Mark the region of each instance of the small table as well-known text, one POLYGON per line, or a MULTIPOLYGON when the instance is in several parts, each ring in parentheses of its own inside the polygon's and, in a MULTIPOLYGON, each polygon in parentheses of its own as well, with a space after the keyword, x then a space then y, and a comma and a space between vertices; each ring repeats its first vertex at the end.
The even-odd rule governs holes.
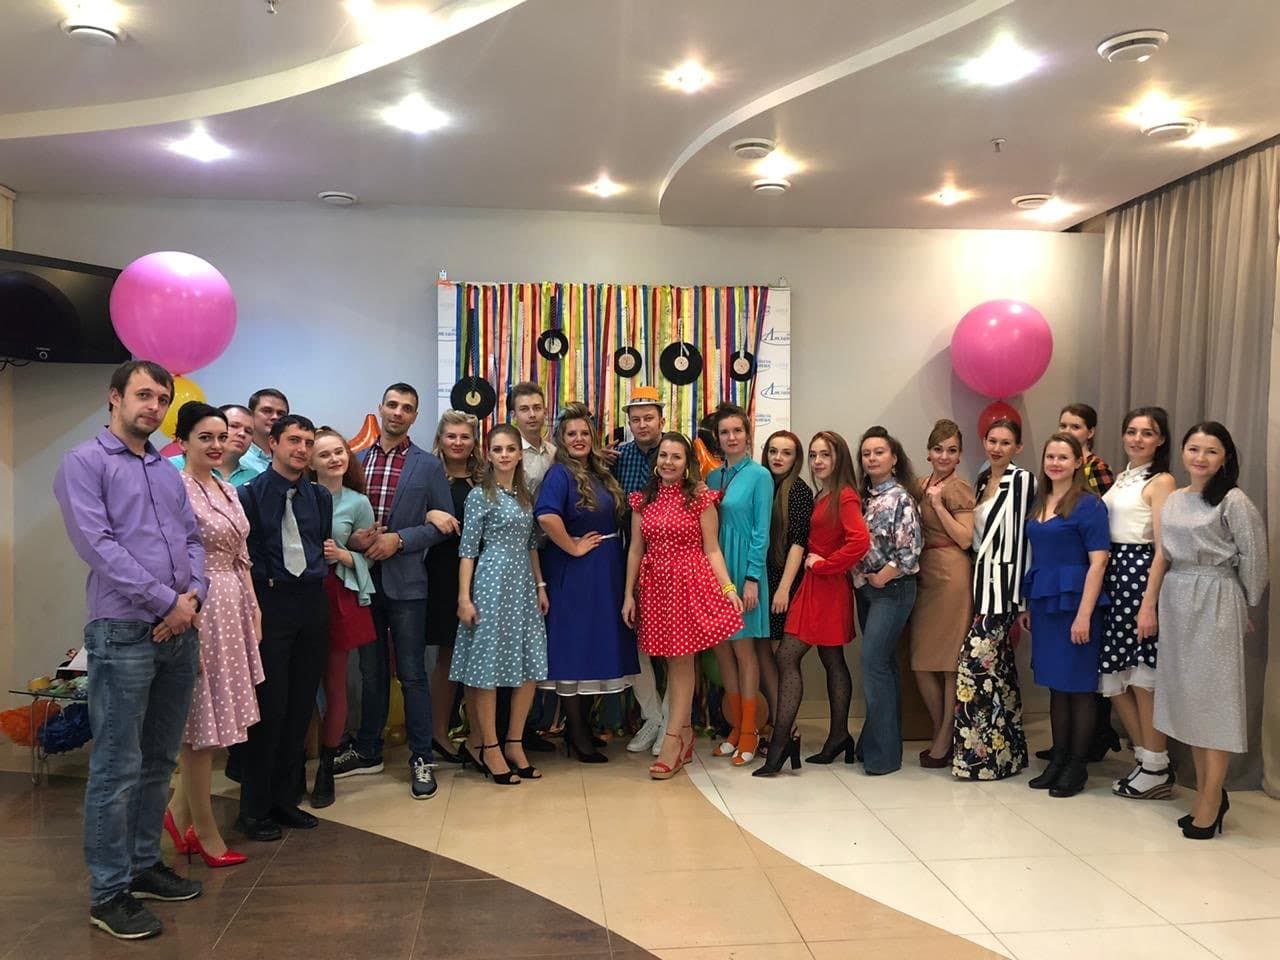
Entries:
POLYGON ((40 729, 49 718, 51 705, 57 701, 87 702, 87 697, 70 694, 52 694, 45 691, 35 691, 24 689, 9 689, 9 694, 31 697, 31 731, 32 735, 31 754, 31 778, 33 784, 39 784, 42 777, 47 777, 48 755, 43 750, 40 729), (43 707, 43 716, 37 724, 37 711, 42 700, 46 702, 43 707))

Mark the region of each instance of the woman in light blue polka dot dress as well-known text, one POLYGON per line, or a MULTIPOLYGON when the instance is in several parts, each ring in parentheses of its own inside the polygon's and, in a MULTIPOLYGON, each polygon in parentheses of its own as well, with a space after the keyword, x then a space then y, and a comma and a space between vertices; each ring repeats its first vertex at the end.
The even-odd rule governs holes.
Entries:
POLYGON ((498 784, 513 785, 524 779, 539 779, 540 773, 530 765, 522 747, 523 730, 538 681, 548 678, 547 644, 544 617, 549 605, 540 569, 531 499, 524 482, 520 434, 512 426, 502 425, 491 430, 487 442, 488 465, 482 483, 468 494, 459 553, 458 631, 449 678, 465 685, 470 734, 463 756, 498 784), (509 726, 501 743, 496 727, 496 687, 513 687, 509 726))

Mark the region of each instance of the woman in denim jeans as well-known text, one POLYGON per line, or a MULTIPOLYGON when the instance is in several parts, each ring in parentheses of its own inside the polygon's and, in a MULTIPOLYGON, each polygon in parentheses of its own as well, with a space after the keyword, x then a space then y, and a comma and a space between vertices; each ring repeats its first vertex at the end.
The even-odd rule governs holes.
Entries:
POLYGON ((897 643, 913 607, 923 539, 918 507, 909 491, 915 477, 903 446, 881 426, 873 426, 862 435, 859 453, 859 487, 872 546, 854 569, 862 643, 861 660, 867 716, 857 744, 857 754, 869 776, 892 773, 900 768, 902 752, 900 705, 896 657, 897 643))

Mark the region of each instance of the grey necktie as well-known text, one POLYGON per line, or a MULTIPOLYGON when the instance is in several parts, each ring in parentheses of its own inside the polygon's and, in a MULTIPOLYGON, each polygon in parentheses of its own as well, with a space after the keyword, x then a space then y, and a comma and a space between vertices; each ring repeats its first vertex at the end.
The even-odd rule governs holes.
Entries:
POLYGON ((301 540, 298 524, 293 508, 293 500, 297 490, 292 488, 287 491, 286 503, 282 519, 282 542, 284 566, 289 573, 296 577, 301 576, 307 566, 305 553, 301 540))

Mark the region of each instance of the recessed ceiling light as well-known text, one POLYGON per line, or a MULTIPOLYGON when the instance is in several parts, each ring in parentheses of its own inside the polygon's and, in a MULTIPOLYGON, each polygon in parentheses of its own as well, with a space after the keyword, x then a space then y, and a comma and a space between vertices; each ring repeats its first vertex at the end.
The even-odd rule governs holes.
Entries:
POLYGON ((1171 141, 1184 140, 1193 135, 1200 125, 1200 121, 1196 118, 1182 117, 1168 119, 1143 128, 1142 133, 1148 137, 1160 141, 1171 141))
POLYGON ((1025 215, 1033 219, 1048 223, 1059 222, 1073 216, 1081 209, 1079 205, 1068 203, 1056 197, 1050 197, 1037 207, 1026 211, 1025 215))
POLYGON ((612 180, 606 173, 601 173, 597 180, 583 188, 587 191, 601 198, 608 198, 624 191, 626 188, 612 180))
POLYGON ((791 186, 790 180, 782 177, 766 177, 754 180, 751 187, 756 193, 764 195, 777 195, 786 192, 791 186))
POLYGON ((1097 47, 1098 55, 1109 62, 1145 62, 1158 52, 1169 39, 1169 34, 1163 30, 1153 29, 1144 29, 1115 35, 1104 40, 1097 47))
POLYGON ((1041 64, 1042 58, 1022 47, 1007 34, 998 38, 985 53, 967 62, 961 70, 961 76, 970 83, 988 86, 999 86, 1017 82, 1034 72, 1041 64))
POLYGON ((406 96, 398 103, 383 110, 381 115, 385 122, 400 129, 417 134, 424 134, 448 125, 449 117, 441 111, 430 105, 420 94, 414 93, 406 96))
POLYGON ((189 136, 184 139, 171 142, 168 147, 171 151, 205 163, 224 159, 232 155, 233 151, 229 148, 213 139, 203 127, 197 127, 189 136))
POLYGON ((971 191, 960 190, 953 185, 948 184, 935 194, 931 195, 929 199, 938 204, 944 206, 951 206, 969 199, 972 195, 971 191))
POLYGON ((350 206, 355 204, 359 201, 357 195, 346 191, 330 190, 326 190, 318 193, 317 198, 325 203, 333 206, 344 207, 350 206))
POLYGON ((754 165, 753 171, 757 177, 768 178, 788 178, 801 171, 803 167, 801 163, 780 149, 775 149, 754 165))
POLYGON ((72 0, 63 3, 67 15, 60 27, 67 35, 87 44, 97 46, 116 46, 124 37, 124 32, 120 25, 121 10, 113 0, 72 0))
POLYGON ((755 137, 737 140, 730 147, 738 157, 745 160, 757 160, 766 157, 776 149, 776 142, 771 139, 760 137, 755 137))
POLYGON ((668 72, 665 77, 665 81, 668 86, 688 94, 696 93, 704 88, 711 82, 712 78, 709 72, 694 60, 688 60, 668 72))
POLYGON ((1150 90, 1133 106, 1125 114, 1128 120, 1142 130, 1170 122, 1182 120, 1190 116, 1192 112, 1187 102, 1173 99, 1160 90, 1150 90))
POLYGON ((1031 210, 1039 208, 1052 199, 1052 195, 1046 194, 1028 194, 1014 197, 1011 201, 1012 205, 1021 210, 1031 210))

